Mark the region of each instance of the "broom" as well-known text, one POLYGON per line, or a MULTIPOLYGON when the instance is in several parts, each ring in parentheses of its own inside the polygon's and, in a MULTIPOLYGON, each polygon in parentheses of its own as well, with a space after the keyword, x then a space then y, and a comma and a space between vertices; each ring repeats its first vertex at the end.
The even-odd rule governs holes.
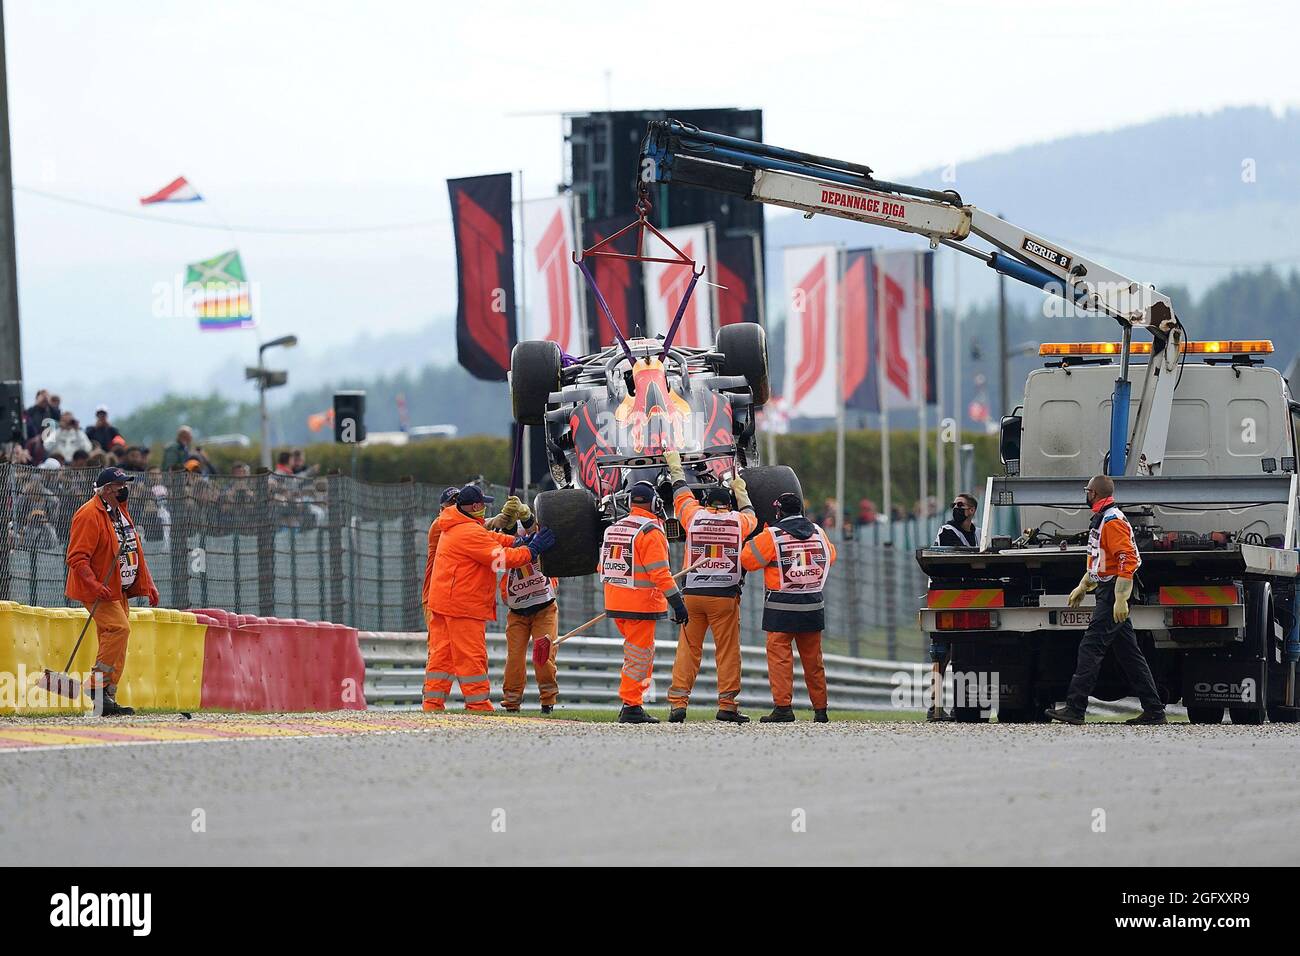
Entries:
MULTIPOLYGON (((533 660, 535 665, 539 667, 552 660, 556 648, 562 643, 593 626, 608 617, 607 611, 602 613, 552 641, 548 634, 534 639, 533 646, 533 660)), ((678 580, 706 559, 702 557, 692 564, 673 575, 673 581, 678 580)))
MULTIPOLYGON (((101 594, 96 597, 89 610, 88 615, 63 671, 53 673, 49 668, 44 669, 42 676, 37 681, 36 686, 56 695, 77 701, 82 695, 82 689, 79 681, 67 673, 70 669, 102 598, 101 594)), ((114 571, 119 569, 121 558, 125 551, 124 541, 101 584, 101 589, 106 586, 114 571)))

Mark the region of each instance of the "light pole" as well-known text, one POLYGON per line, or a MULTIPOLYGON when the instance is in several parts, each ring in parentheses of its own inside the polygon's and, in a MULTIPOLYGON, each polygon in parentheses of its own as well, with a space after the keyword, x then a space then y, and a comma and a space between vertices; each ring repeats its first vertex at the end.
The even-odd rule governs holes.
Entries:
POLYGON ((296 335, 287 335, 272 340, 259 346, 258 355, 258 365, 253 368, 246 368, 246 378, 256 381, 259 389, 261 436, 261 466, 267 469, 271 468, 271 450, 266 397, 267 389, 281 386, 287 383, 287 371, 265 369, 264 356, 266 350, 275 347, 295 347, 298 341, 296 335))

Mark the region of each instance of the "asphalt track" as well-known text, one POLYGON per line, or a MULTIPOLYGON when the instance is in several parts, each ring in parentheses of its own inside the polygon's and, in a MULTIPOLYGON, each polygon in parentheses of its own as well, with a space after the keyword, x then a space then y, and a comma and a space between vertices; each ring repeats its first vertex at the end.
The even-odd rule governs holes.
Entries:
POLYGON ((663 865, 772 864, 1209 864, 1296 864, 1300 855, 1288 834, 1300 824, 1300 729, 1294 726, 1137 728, 856 722, 736 727, 707 723, 643 727, 512 718, 367 714, 200 717, 191 722, 148 716, 119 721, 0 719, 0 863, 239 865, 280 864, 663 865))

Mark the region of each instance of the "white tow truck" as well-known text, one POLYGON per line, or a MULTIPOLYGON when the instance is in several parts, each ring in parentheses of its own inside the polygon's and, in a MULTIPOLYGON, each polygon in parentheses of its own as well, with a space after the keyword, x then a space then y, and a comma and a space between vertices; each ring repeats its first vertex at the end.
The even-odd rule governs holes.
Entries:
MULTIPOLYGON (((914 233, 985 262, 996 271, 1059 297, 1080 313, 1113 318, 1121 341, 1043 344, 1046 367, 1029 375, 1024 407, 1002 421, 1001 449, 1006 475, 987 480, 980 540, 975 548, 921 548, 916 559, 932 581, 919 617, 923 629, 952 644, 958 720, 1039 721, 1046 706, 1063 699, 1090 608, 1068 609, 1065 598, 1083 572, 1089 512, 1083 504, 1084 484, 1099 471, 1115 478, 1117 502, 1133 524, 1142 560, 1130 616, 1165 700, 1184 703, 1193 723, 1252 722, 1297 720, 1295 669, 1300 647, 1295 609, 1297 481, 1296 412, 1286 381, 1260 357, 1272 350, 1268 342, 1189 342, 1167 295, 963 201, 959 194, 877 180, 866 166, 731 137, 667 119, 650 124, 641 157, 642 181, 711 189, 762 202, 914 233), (994 508, 1015 508, 1022 533, 1015 538, 992 535, 994 508), (986 241, 990 252, 967 244, 972 237, 986 241), (1135 343, 1134 329, 1151 336, 1135 343)), ((1094 694, 1108 700, 1130 693, 1112 660, 1106 660, 1094 694)))

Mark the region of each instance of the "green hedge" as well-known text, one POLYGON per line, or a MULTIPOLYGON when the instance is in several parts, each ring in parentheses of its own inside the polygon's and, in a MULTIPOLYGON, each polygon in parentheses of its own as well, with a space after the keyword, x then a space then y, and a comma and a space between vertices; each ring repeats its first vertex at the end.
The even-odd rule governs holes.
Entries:
MULTIPOLYGON (((420 482, 442 485, 458 484, 479 473, 495 483, 507 484, 511 464, 508 440, 487 435, 462 438, 424 441, 402 446, 371 446, 358 449, 358 477, 372 482, 395 482, 409 476, 420 482)), ((777 459, 797 471, 808 497, 818 503, 835 493, 835 434, 831 432, 781 435, 777 439, 777 459)), ((881 444, 879 431, 863 430, 846 433, 846 500, 850 506, 865 496, 882 505, 881 444)), ((894 502, 910 508, 917 501, 919 473, 917 431, 893 431, 891 442, 892 493, 894 502)), ((975 494, 980 496, 984 478, 990 473, 1001 473, 995 436, 967 433, 962 440, 975 445, 975 494)), ((308 463, 319 465, 322 473, 334 470, 350 475, 352 447, 329 442, 304 446, 308 463)), ((220 472, 227 473, 234 461, 244 461, 256 466, 258 455, 257 448, 213 448, 206 453, 220 472)), ((931 495, 938 475, 932 443, 929 464, 931 495)), ((951 465, 951 446, 946 446, 949 469, 951 465)))
MULTIPOLYGON (((779 463, 791 466, 799 476, 806 496, 817 504, 835 494, 836 435, 832 432, 781 435, 776 440, 779 463)), ((879 509, 883 505, 881 432, 873 430, 847 431, 845 438, 845 499, 850 511, 862 497, 871 498, 879 509)), ((914 431, 891 431, 890 460, 892 502, 910 509, 919 498, 919 459, 918 432, 914 431)), ((975 449, 974 475, 977 487, 968 490, 981 497, 985 476, 1003 471, 997 453, 997 437, 980 433, 965 433, 962 442, 973 444, 975 449)), ((934 435, 933 430, 929 434, 929 494, 934 495, 937 476, 934 435)), ((947 470, 951 472, 951 446, 945 447, 947 470)))
MULTIPOLYGON (((508 482, 511 463, 508 440, 487 435, 453 439, 434 439, 412 443, 404 446, 376 445, 359 448, 357 452, 357 476, 362 480, 374 482, 397 482, 409 476, 420 482, 440 485, 459 484, 480 473, 490 481, 508 482)), ((302 446, 308 465, 318 465, 322 474, 336 470, 346 475, 351 475, 352 446, 329 442, 302 446)), ((259 459, 258 447, 205 449, 205 453, 219 472, 228 473, 235 462, 244 461, 256 469, 259 459)))

